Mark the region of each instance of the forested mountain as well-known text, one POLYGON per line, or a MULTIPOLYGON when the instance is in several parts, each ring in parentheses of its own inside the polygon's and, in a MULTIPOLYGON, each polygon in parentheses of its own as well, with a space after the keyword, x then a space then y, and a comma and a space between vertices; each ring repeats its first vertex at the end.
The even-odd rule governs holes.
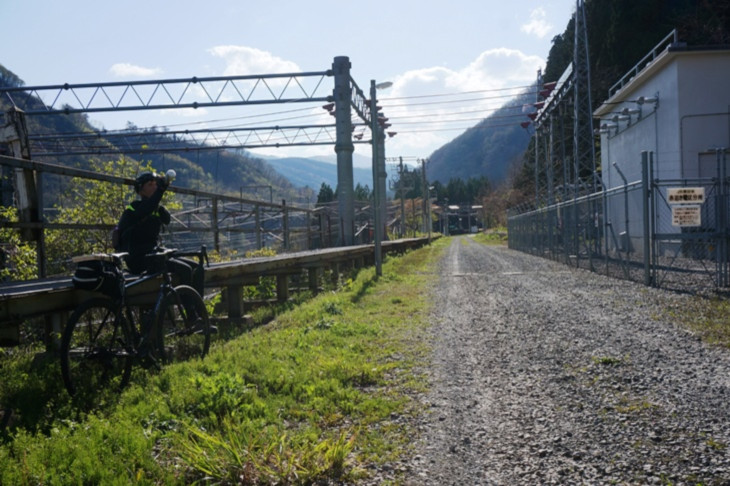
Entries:
MULTIPOLYGON (((673 30, 677 29, 679 41, 693 47, 699 47, 723 45, 730 48, 730 0, 586 0, 586 19, 590 57, 592 96, 594 108, 606 99, 609 88, 649 52, 656 44, 673 30)), ((563 34, 554 38, 544 74, 545 82, 556 81, 573 58, 574 32, 574 21, 571 17, 563 34)))
MULTIPOLYGON (((609 88, 630 70, 664 38, 676 29, 678 41, 694 49, 723 47, 730 49, 730 0, 586 0, 586 20, 589 50, 591 79, 591 98, 594 111, 607 98, 609 88)), ((573 58, 575 21, 571 17, 563 34, 556 36, 549 54, 544 75, 544 82, 557 81, 573 58)), ((530 156, 532 146, 526 152, 521 169, 513 181, 512 190, 526 194, 533 192, 534 180, 534 158, 530 156)))
MULTIPOLYGON (((337 165, 335 164, 314 159, 294 157, 286 157, 284 158, 277 158, 267 159, 266 162, 275 169, 282 174, 286 174, 287 179, 296 187, 309 187, 313 189, 318 189, 324 183, 334 188, 338 185, 337 165)), ((354 185, 358 184, 372 186, 373 177, 372 168, 353 167, 353 173, 354 185)))
MULTIPOLYGON (((253 189, 262 186, 271 186, 274 200, 286 199, 297 203, 312 197, 313 191, 296 187, 264 160, 242 151, 197 150, 187 142, 178 139, 164 130, 156 128, 141 129, 130 123, 124 131, 100 132, 93 128, 86 115, 78 114, 52 114, 54 115, 26 116, 28 133, 32 135, 47 134, 85 134, 97 132, 99 136, 92 142, 95 147, 129 147, 127 136, 133 134, 144 134, 134 138, 140 147, 139 151, 125 156, 143 164, 150 162, 154 169, 160 171, 175 169, 177 173, 177 185, 201 190, 238 195, 243 192, 244 196, 264 199, 262 192, 253 189), (157 148, 165 148, 166 152, 157 152, 157 148)), ((81 155, 54 157, 37 157, 37 161, 88 169, 92 160, 116 160, 120 155, 103 155, 81 155)), ((24 81, 0 64, 0 86, 24 86, 24 81)), ((56 184, 45 182, 49 193, 45 195, 47 204, 52 205, 60 188, 56 184)), ((11 107, 7 99, 0 99, 0 125, 4 124, 4 112, 11 107)), ((64 146, 56 146, 54 151, 63 151, 64 146)), ((31 157, 34 146, 38 142, 31 142, 31 157)), ((71 147, 71 143, 67 143, 64 147, 71 147)))
MULTIPOLYGON (((656 44, 676 28, 679 40, 693 47, 725 45, 730 48, 730 0, 586 0, 586 19, 591 66, 592 100, 595 109, 606 98, 609 87, 646 55, 656 44)), ((500 110, 432 154, 428 166, 429 179, 445 182, 454 177, 488 177, 495 187, 512 173, 518 174, 515 189, 528 188, 533 183, 530 157, 524 154, 531 141, 516 121, 513 126, 493 128, 487 127, 502 125, 500 117, 514 112, 500 110)), ((554 38, 543 76, 545 82, 556 81, 573 59, 574 21, 572 17, 567 23, 564 33, 554 38)), ((535 99, 529 96, 522 100, 509 101, 506 105, 516 105, 522 102, 533 103, 535 99)))
POLYGON ((427 169, 428 179, 446 184, 450 180, 456 178, 466 179, 483 176, 488 178, 493 184, 497 185, 505 180, 512 163, 521 161, 522 155, 530 142, 530 135, 519 125, 520 121, 527 121, 527 116, 523 119, 516 118, 523 110, 523 106, 529 106, 536 101, 534 91, 530 94, 526 93, 508 102, 501 108, 475 126, 434 152, 429 158, 427 169))

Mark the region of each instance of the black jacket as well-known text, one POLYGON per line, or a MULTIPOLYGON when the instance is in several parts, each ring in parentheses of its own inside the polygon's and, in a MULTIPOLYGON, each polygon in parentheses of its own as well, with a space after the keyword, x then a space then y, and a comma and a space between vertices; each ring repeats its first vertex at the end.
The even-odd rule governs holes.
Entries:
POLYGON ((119 225, 121 249, 129 254, 126 260, 129 270, 134 273, 142 273, 145 269, 144 255, 152 252, 158 244, 159 235, 163 224, 169 224, 171 219, 170 214, 163 206, 159 204, 166 187, 159 187, 149 199, 136 200, 130 203, 125 209, 120 219, 119 225))

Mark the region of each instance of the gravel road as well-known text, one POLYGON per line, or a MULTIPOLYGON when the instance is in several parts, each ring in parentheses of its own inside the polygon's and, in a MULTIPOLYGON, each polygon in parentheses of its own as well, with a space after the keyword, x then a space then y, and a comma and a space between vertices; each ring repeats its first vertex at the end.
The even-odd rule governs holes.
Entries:
POLYGON ((613 279, 500 247, 480 245, 466 236, 454 239, 441 263, 439 282, 434 289, 436 308, 431 338, 434 351, 428 373, 432 390, 420 398, 428 411, 413 424, 418 431, 412 454, 390 470, 409 485, 626 484, 730 484, 730 352, 705 345, 691 333, 661 318, 668 306, 681 306, 690 297, 613 279))

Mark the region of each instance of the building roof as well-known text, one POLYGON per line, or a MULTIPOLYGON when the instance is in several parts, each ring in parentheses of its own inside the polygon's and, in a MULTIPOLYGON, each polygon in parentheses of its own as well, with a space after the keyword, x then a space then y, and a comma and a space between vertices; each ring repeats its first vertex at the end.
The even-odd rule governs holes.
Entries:
POLYGON ((669 45, 666 49, 650 60, 640 69, 634 68, 611 88, 611 95, 593 113, 594 117, 600 117, 608 114, 615 110, 615 105, 631 99, 631 97, 645 82, 653 77, 668 65, 680 57, 714 54, 730 56, 730 49, 726 46, 706 46, 689 48, 684 44, 677 43, 669 45))

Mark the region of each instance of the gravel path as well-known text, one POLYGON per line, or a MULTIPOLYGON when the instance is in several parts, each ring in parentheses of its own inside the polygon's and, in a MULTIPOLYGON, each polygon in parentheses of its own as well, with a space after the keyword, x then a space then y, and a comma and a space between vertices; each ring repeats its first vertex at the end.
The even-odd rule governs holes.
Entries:
POLYGON ((412 455, 391 469, 401 473, 406 485, 625 484, 730 484, 730 352, 708 347, 692 334, 658 318, 666 306, 680 306, 688 297, 602 276, 500 247, 483 246, 466 237, 454 238, 441 264, 440 281, 434 291, 437 304, 432 333, 434 353, 429 371, 433 389, 422 398, 428 411, 413 424, 419 432, 412 455))

